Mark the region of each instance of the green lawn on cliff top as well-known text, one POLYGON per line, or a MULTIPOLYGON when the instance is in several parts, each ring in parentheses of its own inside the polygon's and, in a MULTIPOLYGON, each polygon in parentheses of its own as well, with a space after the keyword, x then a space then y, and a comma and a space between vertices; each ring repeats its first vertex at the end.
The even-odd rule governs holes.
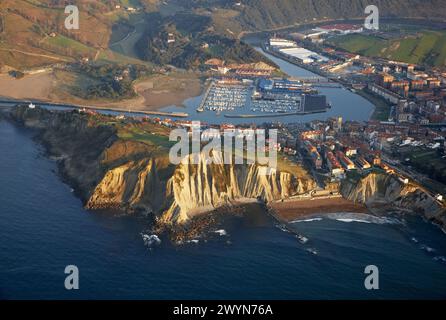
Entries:
POLYGON ((149 123, 141 123, 143 124, 129 125, 123 126, 118 129, 118 137, 125 140, 129 140, 136 141, 148 144, 154 146, 170 149, 176 142, 169 141, 169 136, 170 130, 162 126, 157 125, 149 123))

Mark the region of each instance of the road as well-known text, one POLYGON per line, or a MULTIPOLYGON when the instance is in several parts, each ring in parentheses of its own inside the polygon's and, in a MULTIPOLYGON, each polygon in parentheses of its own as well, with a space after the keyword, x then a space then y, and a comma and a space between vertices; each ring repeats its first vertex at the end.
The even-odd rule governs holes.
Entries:
POLYGON ((433 191, 425 184, 426 180, 430 180, 431 179, 422 174, 413 170, 412 170, 401 164, 397 164, 395 161, 388 158, 383 155, 382 158, 383 162, 392 169, 403 179, 407 178, 414 181, 417 185, 418 184, 421 190, 429 195, 434 198, 437 203, 441 205, 445 205, 442 202, 437 200, 437 192, 433 191))
POLYGON ((9 100, 5 99, 0 101, 0 105, 8 106, 10 107, 18 104, 22 104, 27 105, 31 103, 35 105, 39 105, 47 107, 77 109, 86 109, 98 112, 110 111, 114 112, 118 112, 135 115, 150 115, 171 117, 178 118, 187 118, 190 114, 179 112, 173 112, 151 111, 131 111, 130 109, 112 108, 100 108, 92 106, 66 104, 50 103, 40 101, 32 100, 9 100))
POLYGON ((4 51, 15 52, 23 54, 32 56, 41 57, 47 58, 60 61, 69 62, 70 60, 64 58, 48 55, 44 54, 40 54, 28 52, 23 51, 15 49, 10 49, 0 48, 1 51, 4 51))

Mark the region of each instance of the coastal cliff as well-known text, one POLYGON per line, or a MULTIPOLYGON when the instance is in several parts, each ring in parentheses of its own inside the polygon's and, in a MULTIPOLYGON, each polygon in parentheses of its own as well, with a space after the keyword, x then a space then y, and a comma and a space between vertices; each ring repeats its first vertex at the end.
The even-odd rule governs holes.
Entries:
POLYGON ((217 164, 207 165, 204 155, 200 155, 198 165, 190 165, 190 157, 176 168, 174 175, 168 182, 167 198, 172 199, 172 203, 161 219, 167 222, 183 222, 204 210, 211 209, 249 199, 260 199, 266 202, 283 199, 294 195, 308 192, 315 187, 315 181, 296 176, 290 173, 273 170, 266 176, 267 167, 254 164, 248 165, 231 165, 217 164))
MULTIPOLYGON (((259 201, 269 203, 289 199, 296 195, 307 194, 316 188, 316 182, 300 167, 272 170, 271 174, 265 175, 267 167, 256 164, 207 164, 205 155, 200 154, 198 164, 191 164, 191 155, 176 166, 170 164, 168 156, 169 147, 164 146, 169 130, 158 125, 132 120, 120 121, 111 116, 83 114, 76 111, 60 112, 37 108, 17 107, 11 114, 12 119, 26 127, 38 130, 37 140, 45 145, 50 155, 58 160, 61 175, 83 201, 87 209, 119 209, 129 213, 138 212, 152 216, 160 228, 177 229, 193 221, 198 221, 197 225, 212 224, 213 218, 208 213, 229 207, 233 208, 259 201)), ((341 184, 340 191, 346 200, 367 206, 369 210, 378 214, 385 211, 394 211, 420 214, 442 226, 446 226, 446 209, 422 188, 414 184, 401 182, 395 175, 373 172, 365 176, 354 174, 348 176, 341 184)))
POLYGON ((380 212, 383 210, 389 210, 406 213, 415 213, 419 214, 443 227, 446 226, 446 208, 436 201, 436 199, 430 195, 419 186, 411 183, 404 183, 395 176, 383 173, 371 173, 358 179, 346 178, 341 185, 341 193, 347 199, 359 203, 364 204, 373 212, 380 212))
POLYGON ((93 191, 86 205, 89 209, 124 208, 132 210, 140 210, 157 214, 160 222, 168 224, 185 223, 191 218, 203 213, 212 211, 223 206, 234 205, 259 199, 266 201, 278 200, 297 194, 306 192, 314 188, 314 181, 302 179, 286 172, 275 171, 270 175, 263 175, 267 168, 257 165, 206 165, 205 155, 199 154, 199 164, 191 164, 188 160, 176 167, 172 175, 166 179, 160 179, 158 172, 159 161, 152 158, 144 159, 138 162, 132 161, 107 171, 102 180, 93 191))
POLYGON ((149 213, 155 212, 161 208, 163 201, 162 195, 163 195, 164 184, 159 179, 156 167, 156 161, 153 159, 144 159, 139 161, 130 161, 124 164, 106 171, 103 178, 96 187, 91 194, 86 205, 87 209, 96 209, 123 208, 141 211, 149 213))
POLYGON ((120 139, 120 127, 115 122, 112 126, 112 117, 98 115, 94 117, 74 111, 70 112, 55 112, 43 109, 29 109, 25 107, 19 107, 12 113, 12 118, 26 127, 40 130, 37 139, 46 146, 50 155, 58 158, 62 175, 82 199, 87 209, 120 209, 129 212, 140 212, 153 215, 157 222, 168 225, 184 224, 192 218, 225 206, 235 206, 240 204, 259 200, 268 201, 278 200, 310 191, 316 186, 315 182, 307 175, 301 176, 285 171, 273 170, 270 175, 265 175, 266 167, 255 164, 233 165, 207 165, 205 156, 200 153, 198 164, 191 164, 188 157, 178 167, 170 164, 167 150, 160 151, 157 146, 137 140, 120 139))

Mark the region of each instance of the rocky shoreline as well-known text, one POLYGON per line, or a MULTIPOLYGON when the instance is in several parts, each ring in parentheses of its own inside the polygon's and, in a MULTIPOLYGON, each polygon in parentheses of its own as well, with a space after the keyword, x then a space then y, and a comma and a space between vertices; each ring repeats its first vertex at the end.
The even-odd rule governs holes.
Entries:
MULTIPOLYGON (((24 106, 14 108, 10 116, 12 122, 37 131, 36 140, 45 147, 49 156, 58 158, 59 172, 63 180, 73 188, 77 196, 81 198, 86 208, 91 210, 108 209, 117 209, 130 213, 136 212, 151 216, 156 222, 156 229, 177 230, 177 238, 184 238, 185 229, 192 236, 206 225, 214 223, 215 212, 229 212, 228 208, 244 207, 245 200, 268 202, 311 190, 316 182, 289 173, 277 171, 270 176, 263 176, 259 165, 218 165, 208 166, 201 155, 199 165, 183 164, 175 167, 170 164, 163 155, 156 154, 146 144, 136 141, 125 141, 119 138, 115 128, 107 125, 92 125, 89 115, 73 111, 53 111, 39 108, 31 109, 24 106), (202 211, 214 213, 197 214, 202 211)), ((101 115, 101 122, 107 122, 106 115, 101 115)))
POLYGON ((401 181, 396 176, 383 173, 373 173, 373 172, 358 180, 346 179, 341 185, 341 193, 345 199, 361 204, 366 206, 369 211, 376 215, 384 215, 389 212, 397 212, 401 214, 417 214, 436 224, 444 231, 446 230, 446 207, 440 203, 430 195, 425 192, 418 185, 411 183, 406 184, 401 181))
POLYGON ((192 239, 218 223, 229 211, 237 215, 251 205, 242 201, 260 202, 272 207, 285 222, 297 217, 316 213, 351 212, 380 214, 386 210, 407 211, 418 214, 442 226, 446 226, 446 209, 415 185, 405 185, 392 175, 371 173, 358 180, 347 179, 342 182, 340 190, 343 198, 323 200, 289 201, 291 197, 312 191, 316 184, 313 180, 285 172, 278 171, 269 176, 262 175, 260 165, 207 165, 202 157, 197 166, 186 162, 178 166, 172 166, 163 154, 157 154, 143 142, 120 140, 115 127, 107 125, 92 125, 89 116, 75 111, 69 112, 51 111, 37 108, 17 107, 11 113, 11 120, 26 127, 37 130, 37 141, 44 145, 50 156, 59 158, 59 171, 63 180, 73 188, 89 210, 116 209, 130 213, 139 213, 149 216, 155 222, 154 229, 158 232, 167 232, 174 243, 192 239))

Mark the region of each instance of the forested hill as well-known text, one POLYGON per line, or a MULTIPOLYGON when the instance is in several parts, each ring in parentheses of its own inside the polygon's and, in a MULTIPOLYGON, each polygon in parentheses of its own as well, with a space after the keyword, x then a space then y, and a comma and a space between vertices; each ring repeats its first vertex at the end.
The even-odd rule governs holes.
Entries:
POLYGON ((219 5, 234 8, 241 13, 237 19, 242 25, 244 29, 257 30, 267 29, 315 20, 328 19, 335 19, 365 17, 364 8, 369 5, 374 4, 379 8, 381 17, 398 17, 405 18, 409 17, 413 18, 420 17, 430 19, 446 19, 446 1, 442 0, 376 0, 372 1, 366 0, 242 0, 195 0, 198 4, 203 5, 204 2, 214 6, 219 5))

